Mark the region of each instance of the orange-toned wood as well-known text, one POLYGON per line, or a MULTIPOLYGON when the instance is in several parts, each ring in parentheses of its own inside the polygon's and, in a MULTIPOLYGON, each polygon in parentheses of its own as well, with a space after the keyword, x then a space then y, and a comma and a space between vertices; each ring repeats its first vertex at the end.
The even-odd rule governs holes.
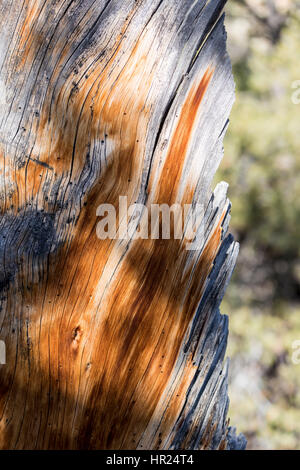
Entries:
POLYGON ((225 1, 151 0, 87 0, 83 2, 28 0, 17 2, 1 0, 1 45, 0 200, 0 285, 1 289, 0 338, 6 344, 7 362, 0 366, 0 448, 5 449, 111 449, 229 448, 245 446, 242 438, 236 439, 227 422, 227 367, 223 362, 226 348, 227 319, 219 314, 218 307, 237 255, 237 245, 226 235, 230 204, 226 197, 226 185, 222 183, 212 193, 210 185, 222 153, 222 140, 233 99, 233 84, 229 60, 226 53, 222 11, 225 1), (142 203, 150 210, 152 204, 200 204, 204 207, 203 234, 194 251, 187 250, 187 240, 99 239, 96 230, 98 205, 108 203, 118 208, 119 196, 126 196, 129 204, 142 203))

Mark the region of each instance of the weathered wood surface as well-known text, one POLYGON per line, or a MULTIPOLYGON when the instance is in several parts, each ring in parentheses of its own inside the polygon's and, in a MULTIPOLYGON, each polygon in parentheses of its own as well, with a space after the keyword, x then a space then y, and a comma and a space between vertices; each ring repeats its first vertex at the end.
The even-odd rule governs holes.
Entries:
POLYGON ((211 192, 212 179, 222 156, 222 142, 234 96, 234 88, 230 64, 226 51, 222 11, 226 0, 86 0, 82 1, 2 0, 0 8, 0 81, 1 101, 0 151, 1 165, 0 280, 1 288, 0 339, 6 343, 7 365, 0 365, 0 448, 88 449, 164 449, 243 448, 244 440, 227 427, 227 366, 224 362, 228 325, 218 308, 237 256, 238 245, 226 234, 230 207, 224 182, 211 192), (96 233, 96 208, 104 201, 118 206, 119 195, 126 195, 129 202, 179 204, 201 202, 205 207, 205 234, 196 251, 186 251, 186 240, 98 240, 96 233))

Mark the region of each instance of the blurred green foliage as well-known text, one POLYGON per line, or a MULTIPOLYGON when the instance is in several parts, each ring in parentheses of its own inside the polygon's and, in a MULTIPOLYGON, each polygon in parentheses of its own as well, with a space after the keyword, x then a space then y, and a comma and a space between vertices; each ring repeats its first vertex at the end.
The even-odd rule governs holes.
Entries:
POLYGON ((292 363, 292 343, 300 338, 300 245, 299 241, 300 225, 300 105, 292 103, 293 83, 300 78, 299 56, 300 48, 300 12, 298 3, 287 0, 262 1, 256 0, 230 1, 227 8, 227 26, 230 52, 236 84, 236 102, 231 115, 231 121, 224 145, 225 155, 216 179, 229 182, 229 196, 233 205, 231 226, 236 238, 241 244, 241 251, 236 270, 222 306, 222 311, 230 315, 229 355, 232 359, 230 393, 231 401, 230 414, 233 424, 248 437, 249 448, 291 449, 300 448, 300 366, 292 363))

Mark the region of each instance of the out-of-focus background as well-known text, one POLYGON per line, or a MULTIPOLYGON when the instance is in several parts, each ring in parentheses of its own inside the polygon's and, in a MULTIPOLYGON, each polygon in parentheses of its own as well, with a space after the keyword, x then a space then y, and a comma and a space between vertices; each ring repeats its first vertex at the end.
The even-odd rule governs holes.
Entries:
POLYGON ((247 436, 249 449, 300 449, 300 366, 293 358, 295 341, 300 340, 300 244, 299 240, 300 226, 300 91, 300 64, 300 2, 296 0, 229 0, 227 8, 227 25, 229 48, 237 89, 236 103, 231 116, 231 121, 225 141, 225 156, 215 180, 223 179, 230 184, 229 195, 233 205, 231 229, 241 246, 237 267, 222 304, 222 312, 228 314, 230 319, 230 333, 228 354, 231 358, 230 397, 231 401, 229 415, 233 424, 247 436))

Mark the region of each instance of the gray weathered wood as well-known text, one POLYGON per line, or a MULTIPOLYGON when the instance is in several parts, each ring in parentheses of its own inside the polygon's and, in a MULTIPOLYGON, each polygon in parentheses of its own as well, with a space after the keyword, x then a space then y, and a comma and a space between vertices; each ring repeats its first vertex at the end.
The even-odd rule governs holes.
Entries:
POLYGON ((225 0, 86 0, 82 1, 0 0, 0 156, 1 160, 0 282, 1 291, 0 338, 6 344, 7 364, 0 366, 0 448, 79 449, 237 449, 246 447, 243 436, 236 437, 227 420, 228 402, 227 384, 228 362, 224 363, 228 330, 228 318, 220 314, 219 306, 237 257, 238 246, 227 232, 230 204, 226 196, 227 185, 221 182, 212 193, 212 179, 223 155, 222 143, 234 97, 234 87, 222 16, 225 0), (203 234, 194 251, 186 251, 186 240, 99 240, 96 235, 97 207, 104 202, 117 206, 119 195, 127 196, 129 204, 200 204, 204 207, 203 234))

